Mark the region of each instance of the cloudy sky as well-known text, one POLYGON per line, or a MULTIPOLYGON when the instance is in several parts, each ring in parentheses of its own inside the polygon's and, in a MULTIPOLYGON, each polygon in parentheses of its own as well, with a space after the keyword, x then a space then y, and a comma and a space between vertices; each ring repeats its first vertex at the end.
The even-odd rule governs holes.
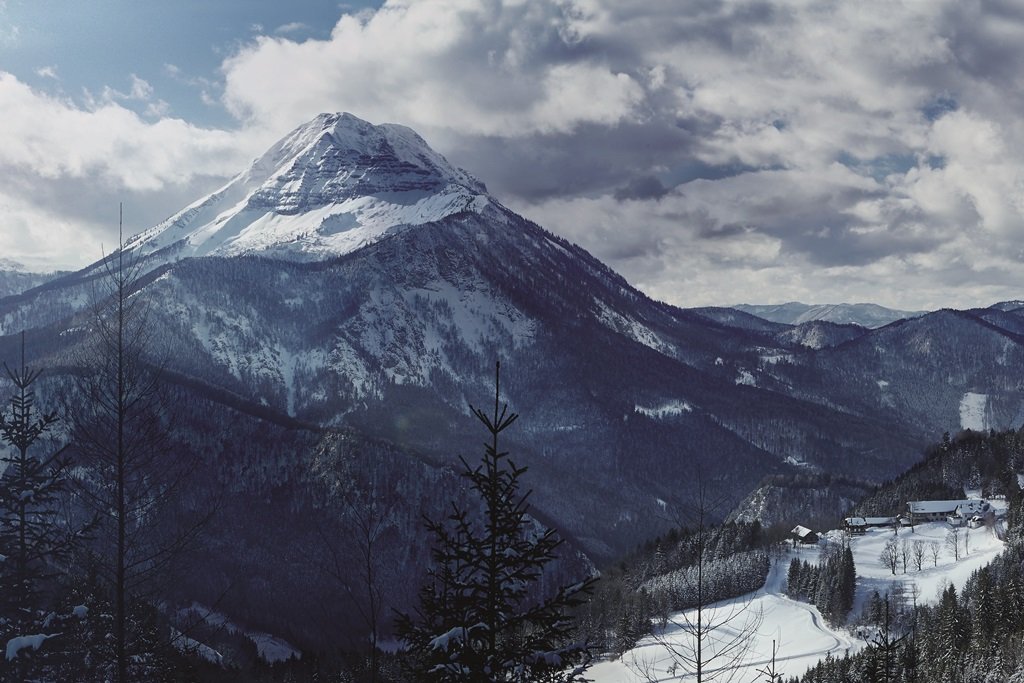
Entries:
POLYGON ((347 111, 373 122, 411 125, 448 158, 480 178, 503 203, 582 245, 655 298, 686 306, 739 303, 871 301, 906 309, 986 305, 1024 293, 1024 6, 1010 2, 919 0, 896 2, 696 0, 402 0, 391 2, 233 0, 142 3, 129 0, 0 0, 0 254, 37 268, 82 266, 114 240, 118 201, 124 201, 129 233, 151 226, 239 171, 272 142, 321 111, 347 111))

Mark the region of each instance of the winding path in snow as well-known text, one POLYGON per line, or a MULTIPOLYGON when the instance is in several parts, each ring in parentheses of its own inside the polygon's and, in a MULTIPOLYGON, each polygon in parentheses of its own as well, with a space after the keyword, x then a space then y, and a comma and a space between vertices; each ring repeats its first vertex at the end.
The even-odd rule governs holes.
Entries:
MULTIPOLYGON (((743 665, 731 679, 738 681, 753 680, 758 670, 771 662, 773 640, 780 644, 775 664, 786 677, 799 674, 829 654, 839 656, 859 649, 862 645, 845 633, 829 629, 815 606, 791 599, 782 594, 789 555, 774 561, 764 588, 750 595, 709 606, 708 611, 742 607, 746 610, 760 611, 762 618, 743 665)), ((674 643, 684 644, 689 635, 685 630, 676 628, 665 631, 660 636, 646 638, 619 660, 599 663, 590 669, 587 675, 597 683, 635 683, 650 681, 661 683, 692 681, 695 677, 672 673, 673 660, 669 647, 674 643)), ((735 633, 734 629, 721 629, 726 638, 735 633)), ((706 673, 719 671, 713 665, 706 673)), ((676 623, 684 621, 681 616, 677 616, 676 623)))

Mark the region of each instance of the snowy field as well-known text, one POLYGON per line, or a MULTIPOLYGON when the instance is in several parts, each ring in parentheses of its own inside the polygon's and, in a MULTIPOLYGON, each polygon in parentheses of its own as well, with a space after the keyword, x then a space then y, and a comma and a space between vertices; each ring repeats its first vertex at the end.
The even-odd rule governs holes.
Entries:
MULTIPOLYGON (((894 581, 903 582, 906 589, 917 586, 919 604, 937 603, 941 590, 950 582, 959 590, 973 572, 990 562, 1003 548, 1003 543, 987 528, 970 529, 963 527, 959 528, 960 559, 956 562, 945 541, 950 528, 944 521, 917 525, 912 532, 909 528, 901 529, 897 538, 901 543, 905 538, 911 542, 921 540, 928 546, 931 542, 939 543, 940 551, 936 567, 927 548, 922 571, 917 571, 912 559, 907 572, 903 573, 901 560, 895 576, 878 559, 886 542, 893 537, 892 529, 871 529, 865 535, 855 538, 851 544, 857 573, 857 591, 853 611, 857 615, 873 590, 883 593, 890 590, 894 581), (967 539, 967 554, 962 548, 967 539)), ((812 556, 805 558, 812 562, 817 551, 810 551, 812 556)), ((830 536, 834 538, 837 532, 830 532, 830 536)))
MULTIPOLYGON (((761 620, 741 666, 733 677, 718 678, 739 683, 751 683, 764 678, 757 673, 771 658, 773 640, 777 643, 776 671, 786 677, 800 675, 829 653, 838 656, 859 650, 865 644, 848 630, 830 628, 814 605, 789 599, 783 593, 789 562, 794 557, 818 563, 819 546, 790 549, 773 565, 764 588, 751 595, 717 604, 704 611, 713 620, 717 610, 730 610, 742 605, 748 614, 761 614, 761 620)), ((973 571, 988 563, 1002 550, 1003 545, 989 529, 960 529, 961 558, 956 562, 944 543, 949 526, 940 521, 900 530, 897 540, 937 542, 940 548, 937 564, 926 551, 923 569, 918 572, 912 558, 904 575, 901 562, 895 575, 878 560, 884 546, 893 535, 892 529, 871 529, 865 535, 852 537, 851 544, 857 572, 857 590, 852 616, 858 615, 874 589, 882 593, 891 590, 894 581, 903 582, 905 594, 911 596, 911 585, 916 585, 918 604, 935 603, 942 588, 950 582, 960 589, 973 571), (963 538, 968 537, 968 552, 963 554, 963 538)), ((688 643, 688 634, 670 626, 657 638, 647 638, 618 660, 601 662, 592 667, 586 675, 597 683, 635 683, 651 681, 695 681, 694 677, 673 672, 673 658, 666 645, 688 643)), ((730 625, 742 626, 745 619, 742 615, 730 625)), ((829 532, 826 537, 838 540, 840 532, 829 532)), ((683 620, 677 614, 673 621, 679 623, 683 620)))

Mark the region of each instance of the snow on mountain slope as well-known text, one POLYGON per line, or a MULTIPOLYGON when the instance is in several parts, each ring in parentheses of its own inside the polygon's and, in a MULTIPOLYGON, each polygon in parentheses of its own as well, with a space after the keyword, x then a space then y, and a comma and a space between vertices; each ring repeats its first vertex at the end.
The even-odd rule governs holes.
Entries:
POLYGON ((969 429, 975 431, 987 431, 989 421, 987 417, 988 395, 972 392, 966 392, 960 402, 960 421, 962 429, 969 429))
POLYGON ((348 114, 323 114, 288 135, 225 186, 158 225, 129 239, 125 247, 147 255, 169 248, 169 258, 255 254, 306 261, 342 255, 375 241, 395 227, 423 224, 465 211, 480 212, 489 202, 484 185, 437 154, 413 130, 392 123, 375 126, 348 114))
POLYGON ((849 304, 845 303, 835 304, 803 304, 796 301, 783 304, 773 305, 761 305, 739 304, 732 308, 772 321, 796 325, 817 320, 822 320, 839 324, 855 324, 869 328, 877 328, 898 320, 923 315, 924 311, 904 311, 886 308, 875 304, 865 303, 849 304))

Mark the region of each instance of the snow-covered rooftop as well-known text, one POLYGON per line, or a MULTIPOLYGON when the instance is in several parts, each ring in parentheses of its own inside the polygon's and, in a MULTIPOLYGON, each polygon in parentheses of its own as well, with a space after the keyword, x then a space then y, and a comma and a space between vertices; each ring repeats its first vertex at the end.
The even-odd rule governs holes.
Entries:
POLYGON ((893 523, 894 519, 893 517, 865 517, 864 520, 867 525, 875 526, 879 526, 888 525, 893 523))
POLYGON ((953 513, 958 507, 963 506, 968 510, 981 509, 985 501, 978 499, 963 499, 959 500, 942 500, 920 501, 908 501, 908 508, 911 513, 921 514, 953 513))

